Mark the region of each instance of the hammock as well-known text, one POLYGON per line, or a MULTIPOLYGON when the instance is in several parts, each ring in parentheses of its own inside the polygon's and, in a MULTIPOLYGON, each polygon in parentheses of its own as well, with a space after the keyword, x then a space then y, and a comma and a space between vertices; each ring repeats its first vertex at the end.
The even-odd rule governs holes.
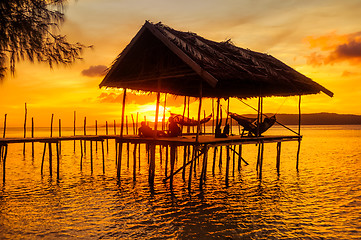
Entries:
MULTIPOLYGON (((188 118, 183 116, 183 115, 178 114, 170 113, 174 120, 177 124, 184 126, 197 126, 198 122, 198 121, 191 119, 188 118)), ((207 122, 212 118, 212 114, 210 114, 210 115, 205 118, 204 117, 201 121, 200 119, 200 124, 203 124, 207 122)))
MULTIPOLYGON (((255 135, 257 135, 257 118, 250 118, 239 115, 238 114, 229 112, 229 116, 238 122, 238 124, 244 127, 244 131, 245 130, 255 135)), ((271 127, 273 126, 276 121, 276 119, 275 115, 271 117, 267 117, 260 123, 258 133, 261 134, 266 131, 271 127)))

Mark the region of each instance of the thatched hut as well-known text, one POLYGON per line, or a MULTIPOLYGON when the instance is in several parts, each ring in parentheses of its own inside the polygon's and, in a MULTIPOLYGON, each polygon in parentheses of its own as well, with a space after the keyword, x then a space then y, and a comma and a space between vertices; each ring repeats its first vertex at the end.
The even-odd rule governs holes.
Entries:
MULTIPOLYGON (((157 102, 155 122, 155 130, 157 130, 158 114, 160 93, 168 93, 183 96, 199 97, 198 124, 195 146, 199 146, 199 137, 202 97, 221 98, 228 98, 232 97, 243 98, 259 97, 257 127, 262 120, 262 97, 275 96, 288 96, 312 94, 323 92, 332 97, 333 93, 270 55, 256 52, 234 46, 230 41, 216 42, 208 40, 190 32, 180 32, 160 23, 154 24, 146 21, 141 29, 116 59, 101 83, 100 87, 124 88, 122 121, 117 172, 119 178, 123 136, 123 129, 126 89, 157 92, 157 102)), ((149 182, 154 183, 155 155, 155 147, 153 143, 151 150, 151 159, 149 167, 149 182)), ((257 139, 259 146, 257 166, 262 166, 263 147, 264 139, 261 139, 257 129, 257 139)), ((171 143, 171 166, 175 158, 177 143, 171 143)), ((203 143, 205 151, 200 151, 200 155, 207 151, 207 143, 203 143)), ((277 149, 280 149, 281 138, 273 138, 279 143, 277 149)), ((301 137, 299 128, 296 139, 300 142, 301 137)), ((219 100, 218 102, 217 117, 219 110, 219 100)), ((241 144, 239 138, 236 143, 241 144)), ((227 157, 227 167, 229 162, 227 157)))
POLYGON ((121 53, 112 65, 104 79, 100 84, 100 87, 111 87, 169 93, 177 95, 200 97, 200 83, 202 83, 202 97, 220 97, 224 98, 233 97, 244 98, 264 96, 287 96, 311 94, 322 92, 330 96, 334 96, 332 92, 270 55, 236 47, 230 41, 216 42, 208 40, 190 32, 180 32, 160 23, 154 24, 146 22, 130 43, 121 53))

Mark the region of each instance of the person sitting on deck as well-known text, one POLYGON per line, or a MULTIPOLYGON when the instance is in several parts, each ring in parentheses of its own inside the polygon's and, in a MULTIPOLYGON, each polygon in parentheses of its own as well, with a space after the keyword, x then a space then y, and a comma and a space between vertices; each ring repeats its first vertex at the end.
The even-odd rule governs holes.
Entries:
POLYGON ((138 130, 138 135, 141 137, 154 137, 154 130, 147 125, 145 121, 142 121, 141 124, 141 126, 138 130))
POLYGON ((168 122, 169 120, 168 135, 170 137, 175 137, 180 136, 182 132, 181 129, 176 122, 175 122, 173 117, 169 117, 168 122))
MULTIPOLYGON (((154 134, 155 130, 154 130, 147 125, 146 126, 146 122, 142 121, 141 123, 141 127, 138 130, 138 135, 141 137, 154 137, 154 134)), ((156 136, 159 137, 163 137, 167 136, 165 132, 163 131, 159 131, 158 129, 156 136)))

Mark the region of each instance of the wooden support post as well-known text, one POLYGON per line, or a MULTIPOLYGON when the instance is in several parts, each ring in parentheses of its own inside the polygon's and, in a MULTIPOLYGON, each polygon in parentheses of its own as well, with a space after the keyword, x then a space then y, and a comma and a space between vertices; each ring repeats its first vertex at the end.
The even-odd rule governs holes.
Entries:
POLYGON ((5 114, 4 117, 4 121, 3 134, 3 138, 7 137, 6 136, 6 127, 7 123, 6 125, 7 121, 7 114, 5 114))
MULTIPOLYGON (((109 153, 109 142, 107 137, 106 141, 106 145, 107 153, 109 153)), ((108 121, 106 121, 106 135, 108 135, 108 121)))
POLYGON ((80 166, 80 170, 82 170, 83 155, 83 143, 82 142, 84 141, 80 140, 81 153, 80 166))
MULTIPOLYGON (((74 111, 73 119, 74 117, 73 122, 73 134, 75 137, 76 133, 76 111, 74 111)), ((74 145, 73 148, 74 153, 75 153, 76 147, 76 140, 74 140, 73 145, 74 145)))
POLYGON ((123 97, 122 106, 122 110, 121 127, 120 134, 119 145, 119 149, 117 165, 117 175, 118 179, 120 179, 121 169, 122 150, 123 132, 124 124, 125 108, 126 92, 126 88, 124 88, 123 97))
POLYGON ((102 139, 101 143, 102 147, 102 156, 103 170, 103 174, 105 174, 105 163, 104 148, 104 142, 102 139))
POLYGON ((242 170, 241 169, 242 154, 242 144, 239 145, 238 154, 238 171, 242 170))
MULTIPOLYGON (((187 165, 186 164, 187 158, 187 146, 184 146, 183 149, 183 166, 187 165)), ((184 182, 185 180, 185 167, 182 172, 182 178, 184 182)))
POLYGON ((301 143, 300 130, 301 132, 301 95, 299 95, 299 101, 298 108, 299 112, 298 117, 299 115, 298 124, 298 133, 299 137, 298 142, 297 159, 296 166, 297 172, 299 169, 299 158, 301 143))
POLYGON ((262 175, 263 161, 264 145, 264 144, 263 140, 260 144, 260 151, 259 166, 259 179, 262 179, 262 175))
MULTIPOLYGON (((135 142, 134 146, 133 155, 133 181, 136 181, 136 155, 137 145, 135 142)), ((140 145, 139 146, 140 148, 140 145)))
MULTIPOLYGON (((31 123, 32 123, 31 126, 32 124, 31 131, 31 137, 34 138, 34 119, 32 116, 31 123)), ((34 151, 35 153, 34 148, 34 142, 32 142, 32 158, 34 158, 34 151)))
POLYGON ((230 155, 229 146, 226 146, 226 156, 227 154, 226 161, 226 172, 225 183, 228 188, 229 182, 229 169, 230 155))
POLYGON ((133 135, 136 135, 136 131, 135 122, 133 114, 131 114, 132 121, 133 131, 133 135))
POLYGON ((89 141, 90 143, 90 153, 91 167, 91 173, 93 173, 93 141, 89 141))
POLYGON ((213 176, 215 172, 216 154, 217 156, 217 147, 214 147, 213 155, 213 159, 212 172, 213 176))
POLYGON ((48 142, 49 152, 49 173, 51 177, 52 175, 52 149, 51 142, 48 142))
POLYGON ((59 141, 56 141, 56 148, 57 154, 56 152, 57 156, 57 178, 59 181, 60 177, 60 150, 59 141))
POLYGON ((214 135, 215 131, 214 133, 215 121, 214 106, 214 98, 212 98, 212 132, 214 135))
POLYGON ((3 182, 5 182, 6 176, 6 160, 7 156, 8 146, 6 143, 3 147, 4 147, 4 151, 3 162, 3 182))
POLYGON ((169 147, 167 144, 166 148, 166 152, 165 167, 165 176, 167 177, 168 164, 169 156, 169 147))
POLYGON ((190 192, 191 188, 192 176, 193 165, 196 159, 195 157, 196 155, 195 150, 196 152, 196 147, 194 147, 192 153, 192 160, 189 162, 191 162, 190 171, 189 169, 188 184, 188 189, 190 192))
MULTIPOLYGON (((24 126, 24 138, 26 138, 26 132, 27 118, 27 105, 25 102, 25 111, 24 126)), ((26 145, 24 141, 23 146, 23 154, 25 157, 25 145, 26 145)))
MULTIPOLYGON (((61 130, 62 127, 61 126, 61 119, 59 119, 59 128, 58 126, 59 137, 63 136, 62 135, 61 130)), ((59 153, 61 153, 61 140, 59 143, 59 147, 58 145, 59 149, 59 153)))
POLYGON ((162 147, 164 146, 160 145, 159 146, 159 151, 160 163, 162 166, 162 159, 163 158, 162 147))
POLYGON ((163 111, 162 127, 163 132, 164 131, 166 127, 165 125, 166 125, 165 117, 166 111, 167 93, 165 93, 164 98, 165 96, 163 111))
MULTIPOLYGON (((86 117, 84 117, 84 129, 83 129, 85 137, 87 135, 86 132, 86 117)), ((86 141, 84 141, 84 155, 86 155, 86 141)))
MULTIPOLYGON (((129 168, 130 156, 130 143, 128 142, 126 143, 127 149, 127 168, 129 168)), ((127 137, 129 135, 128 122, 128 115, 126 115, 126 125, 125 123, 126 129, 126 133, 127 137)))
POLYGON ((277 142, 277 152, 276 163, 276 167, 278 175, 280 174, 280 163, 281 147, 281 142, 277 142))
MULTIPOLYGON (((138 122, 139 112, 137 112, 136 119, 136 129, 135 134, 138 135, 138 122)), ((138 149, 140 150, 140 145, 138 149)))
POLYGON ((148 181, 149 179, 149 183, 152 187, 154 185, 155 169, 155 144, 149 144, 150 159, 149 164, 149 176, 148 181))
POLYGON ((42 157, 41 168, 41 175, 43 175, 43 170, 44 162, 46 151, 46 143, 44 143, 44 148, 42 157))
POLYGON ((222 164, 222 155, 223 155, 222 151, 223 147, 221 146, 218 148, 220 149, 219 154, 219 168, 221 168, 222 164))
POLYGON ((208 151, 208 147, 206 146, 204 146, 204 152, 202 168, 201 173, 199 185, 200 190, 202 190, 203 186, 203 182, 205 182, 206 178, 207 161, 208 151))
MULTIPOLYGON (((97 121, 98 120, 95 120, 95 135, 98 136, 98 129, 97 124, 98 126, 97 121)), ((95 147, 95 151, 97 152, 98 146, 97 145, 98 141, 95 141, 96 145, 95 147)))
POLYGON ((170 175, 171 173, 170 182, 170 188, 173 189, 173 180, 174 166, 175 162, 176 152, 177 147, 174 145, 170 145, 170 175))

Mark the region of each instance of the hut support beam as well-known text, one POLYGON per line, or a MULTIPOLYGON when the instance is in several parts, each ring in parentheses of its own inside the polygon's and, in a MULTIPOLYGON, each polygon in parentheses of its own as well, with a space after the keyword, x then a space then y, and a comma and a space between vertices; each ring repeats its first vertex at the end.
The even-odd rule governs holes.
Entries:
POLYGON ((280 163, 281 147, 281 142, 278 142, 277 145, 277 150, 276 165, 277 173, 279 176, 280 172, 280 163))
POLYGON ((122 149, 122 145, 123 132, 124 124, 125 108, 126 92, 126 88, 124 88, 123 99, 122 106, 122 110, 121 127, 119 143, 118 161, 117 162, 117 177, 119 180, 121 172, 121 167, 122 149))

